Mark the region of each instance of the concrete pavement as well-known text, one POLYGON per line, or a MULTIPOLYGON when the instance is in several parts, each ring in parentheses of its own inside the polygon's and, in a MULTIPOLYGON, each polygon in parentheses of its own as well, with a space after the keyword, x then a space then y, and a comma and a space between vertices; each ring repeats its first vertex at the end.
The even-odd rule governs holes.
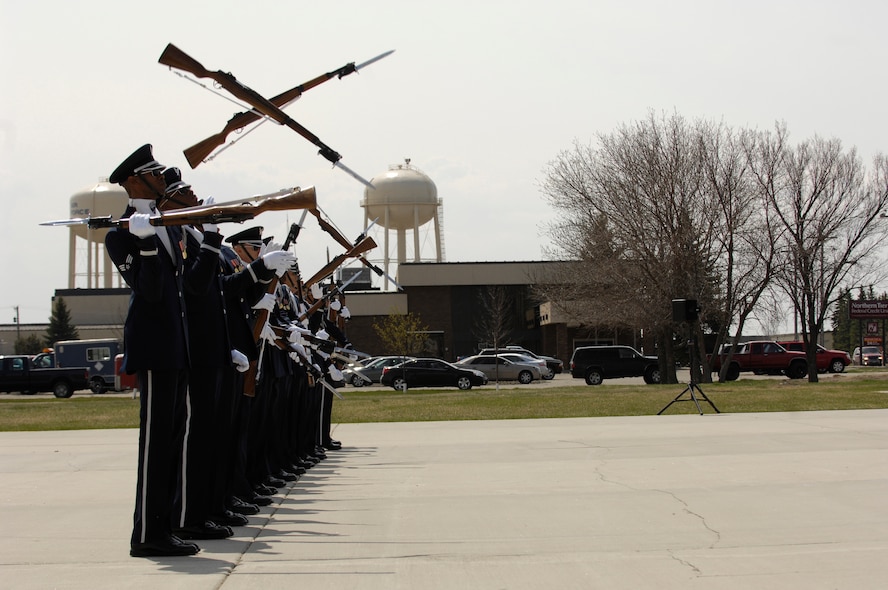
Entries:
POLYGON ((663 416, 643 417, 338 425, 334 435, 346 445, 276 496, 277 502, 237 529, 233 539, 198 542, 204 550, 195 557, 140 559, 127 555, 134 491, 137 433, 133 430, 0 433, 0 588, 138 589, 163 588, 240 590, 249 588, 356 589, 590 589, 882 589, 888 582, 888 410, 663 416))

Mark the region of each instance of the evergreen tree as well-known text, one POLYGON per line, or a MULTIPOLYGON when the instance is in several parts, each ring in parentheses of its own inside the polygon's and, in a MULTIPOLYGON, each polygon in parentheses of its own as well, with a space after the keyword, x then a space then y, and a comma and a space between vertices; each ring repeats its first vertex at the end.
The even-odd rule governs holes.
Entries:
POLYGON ((70 313, 63 299, 59 297, 54 306, 45 338, 46 345, 51 347, 55 342, 65 340, 76 340, 80 338, 77 329, 72 323, 70 313))

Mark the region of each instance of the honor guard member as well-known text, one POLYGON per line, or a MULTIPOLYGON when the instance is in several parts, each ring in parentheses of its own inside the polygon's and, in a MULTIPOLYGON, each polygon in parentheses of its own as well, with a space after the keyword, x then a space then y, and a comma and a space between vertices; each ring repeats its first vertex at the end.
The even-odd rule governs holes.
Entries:
MULTIPOLYGON (((183 465, 180 471, 182 495, 176 497, 173 528, 176 536, 185 539, 222 539, 234 534, 229 524, 246 524, 244 517, 232 514, 226 518, 223 502, 212 504, 211 491, 220 449, 216 434, 216 407, 220 393, 223 366, 231 364, 233 358, 244 358, 243 365, 247 364, 244 355, 230 348, 222 292, 219 257, 222 238, 214 224, 204 224, 202 232, 190 225, 182 226, 185 248, 184 280, 191 362, 189 374, 188 403, 188 425, 183 452, 183 465), (215 512, 216 521, 210 518, 211 512, 215 512), (200 256, 205 250, 210 256, 200 256)), ((183 181, 179 169, 172 166, 163 172, 166 185, 164 198, 157 203, 160 210, 165 211, 195 206, 200 203, 189 185, 183 181)))
MULTIPOLYGON (((223 275, 229 277, 244 275, 249 278, 248 286, 242 290, 224 289, 229 334, 233 346, 245 354, 251 366, 255 365, 259 357, 257 344, 252 332, 253 305, 262 300, 274 275, 272 271, 265 269, 258 254, 262 241, 262 226, 256 226, 237 233, 225 239, 230 246, 223 244, 220 255, 223 275), (241 258, 232 246, 251 247, 255 254, 248 262, 241 258)), ((216 481, 217 490, 225 497, 228 510, 243 515, 252 515, 259 512, 258 504, 269 505, 272 501, 270 497, 257 495, 247 479, 246 471, 249 443, 249 428, 252 397, 245 395, 244 381, 246 377, 255 378, 254 374, 227 369, 224 384, 230 404, 228 430, 224 454, 226 459, 216 481)))
POLYGON ((185 423, 184 403, 187 386, 189 360, 183 278, 183 259, 179 228, 153 227, 148 219, 155 214, 156 201, 164 197, 165 183, 162 173, 164 167, 154 159, 151 144, 145 144, 125 159, 110 175, 110 182, 121 185, 129 195, 128 229, 114 228, 107 233, 105 241, 107 252, 132 291, 124 327, 124 356, 122 370, 136 375, 140 394, 140 418, 136 499, 130 554, 137 557, 194 555, 200 548, 173 535, 171 515, 185 423))

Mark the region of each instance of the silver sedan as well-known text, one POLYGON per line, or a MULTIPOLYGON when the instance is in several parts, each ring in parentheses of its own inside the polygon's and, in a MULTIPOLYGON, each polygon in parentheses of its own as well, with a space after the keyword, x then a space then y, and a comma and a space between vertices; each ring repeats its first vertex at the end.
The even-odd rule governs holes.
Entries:
POLYGON ((476 355, 457 361, 456 365, 481 371, 486 374, 489 380, 516 381, 523 384, 527 384, 542 378, 541 368, 534 364, 517 362, 499 356, 489 355, 476 355))

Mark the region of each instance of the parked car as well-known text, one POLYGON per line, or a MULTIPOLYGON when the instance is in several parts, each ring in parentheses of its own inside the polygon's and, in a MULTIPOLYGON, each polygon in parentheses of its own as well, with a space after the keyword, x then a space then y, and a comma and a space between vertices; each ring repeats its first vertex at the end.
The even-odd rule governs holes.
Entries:
POLYGON ((528 384, 537 379, 541 379, 543 374, 539 366, 535 364, 521 363, 495 355, 475 355, 459 361, 454 365, 482 371, 490 381, 517 381, 523 384, 528 384))
POLYGON ((883 363, 883 357, 881 348, 877 346, 863 346, 863 360, 861 363, 861 351, 860 347, 855 348, 851 356, 852 363, 856 365, 871 366, 881 366, 883 363))
POLYGON ((554 375, 544 359, 537 358, 526 355, 522 353, 514 352, 499 352, 496 356, 513 362, 533 365, 538 366, 544 379, 550 379, 554 378, 554 375))
MULTIPOLYGON (((816 359, 818 371, 823 372, 840 373, 844 371, 846 366, 851 364, 851 357, 847 352, 833 349, 825 349, 823 346, 817 345, 816 359)), ((778 344, 790 351, 806 352, 805 346, 803 341, 778 341, 778 344)))
POLYGON ((597 346, 579 347, 575 349, 570 361, 571 377, 584 379, 588 385, 597 385, 602 383, 605 378, 634 377, 642 376, 647 384, 661 383, 661 376, 657 357, 643 355, 630 346, 597 346))
POLYGON ((368 359, 362 364, 356 363, 352 363, 342 371, 345 382, 357 387, 379 383, 384 368, 396 365, 413 358, 404 356, 381 356, 368 359))
POLYGON ((488 378, 482 371, 460 367, 440 359, 432 358, 416 358, 397 365, 384 368, 381 378, 381 384, 403 391, 409 388, 418 387, 440 387, 455 386, 462 390, 467 390, 474 386, 480 386, 488 383, 488 378))
POLYGON ((719 354, 709 355, 710 367, 713 372, 720 372, 723 363, 729 363, 724 377, 730 381, 738 379, 741 372, 751 372, 758 375, 785 375, 792 379, 802 379, 808 374, 808 367, 805 353, 798 351, 789 351, 775 341, 763 340, 761 341, 750 341, 739 344, 729 355, 723 348, 719 354))
POLYGON ((544 360, 551 373, 548 377, 544 374, 544 379, 552 379, 556 373, 562 373, 564 369, 564 363, 559 359, 549 356, 539 355, 522 347, 514 345, 510 345, 499 349, 489 348, 481 350, 478 354, 492 354, 508 352, 514 352, 535 358, 544 360))
POLYGON ((58 398, 70 398, 74 391, 87 389, 89 380, 88 369, 84 367, 70 368, 46 368, 34 366, 32 358, 26 355, 0 356, 0 392, 21 392, 27 394, 31 394, 39 392, 51 392, 58 398))

